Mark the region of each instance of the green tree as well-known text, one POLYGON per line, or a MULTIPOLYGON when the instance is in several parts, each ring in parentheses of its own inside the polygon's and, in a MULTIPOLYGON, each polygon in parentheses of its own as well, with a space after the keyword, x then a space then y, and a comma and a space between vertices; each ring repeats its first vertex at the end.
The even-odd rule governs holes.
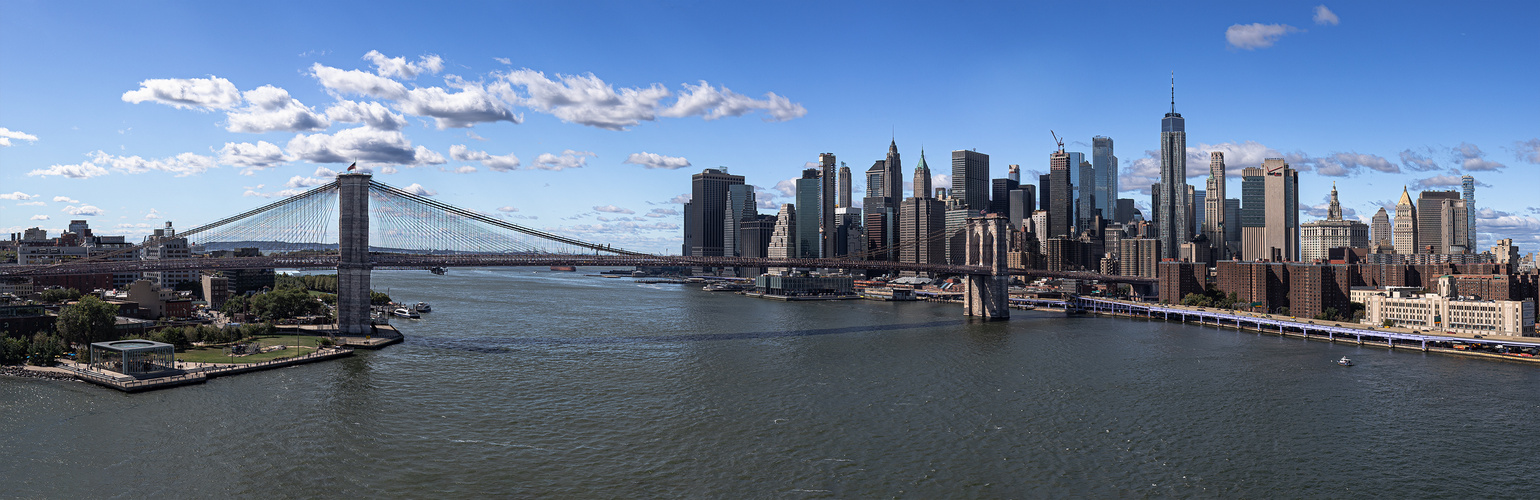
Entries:
POLYGON ((249 298, 245 295, 236 295, 228 298, 224 304, 220 307, 220 312, 226 316, 233 318, 236 314, 245 312, 249 306, 249 298))
POLYGON ((42 301, 46 303, 60 303, 79 299, 82 295, 79 290, 72 288, 55 288, 44 290, 41 295, 42 301))
POLYGON ((28 354, 29 344, 26 339, 20 338, 13 338, 8 336, 0 335, 0 355, 0 364, 11 365, 20 364, 24 362, 28 354))
POLYGON ((53 364, 56 359, 65 352, 65 343, 59 337, 42 333, 35 334, 29 347, 30 363, 37 366, 48 366, 53 364))
POLYGON ((1384 321, 1383 319, 1381 326, 1384 327, 1394 327, 1395 323, 1390 319, 1385 319, 1384 321))
POLYGON ((118 309, 116 305, 105 302, 88 294, 74 304, 61 309, 56 324, 56 331, 62 336, 64 341, 75 344, 87 345, 91 343, 117 339, 115 326, 118 309))
POLYGON ((1336 320, 1338 316, 1338 311, 1333 307, 1327 307, 1320 313, 1315 316, 1314 319, 1321 320, 1336 320))
POLYGON ((1210 298, 1198 293, 1189 293, 1182 299, 1181 304, 1185 306, 1207 307, 1211 306, 1210 298))
POLYGON ((371 305, 385 305, 393 301, 387 294, 371 290, 370 294, 371 298, 371 305))

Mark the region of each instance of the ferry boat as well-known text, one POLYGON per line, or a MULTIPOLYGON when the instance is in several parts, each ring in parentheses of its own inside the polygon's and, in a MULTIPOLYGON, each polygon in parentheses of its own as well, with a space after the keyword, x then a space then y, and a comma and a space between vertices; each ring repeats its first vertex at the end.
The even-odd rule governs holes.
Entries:
POLYGON ((419 313, 425 313, 432 312, 431 306, 425 302, 418 302, 413 306, 413 310, 419 313))
POLYGON ((399 317, 414 319, 420 319, 420 315, 414 310, 405 307, 401 307, 393 310, 392 314, 399 317))
POLYGON ((1351 359, 1345 356, 1337 361, 1337 364, 1344 366, 1353 366, 1353 363, 1351 359))

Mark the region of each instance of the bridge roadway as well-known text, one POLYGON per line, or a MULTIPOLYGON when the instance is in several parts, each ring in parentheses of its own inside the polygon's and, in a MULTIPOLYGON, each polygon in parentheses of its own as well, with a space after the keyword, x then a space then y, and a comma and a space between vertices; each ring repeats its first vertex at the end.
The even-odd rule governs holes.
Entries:
MULTIPOLYGON (((632 255, 527 254, 408 254, 371 252, 372 267, 376 269, 422 269, 436 267, 504 267, 589 266, 722 267, 767 268, 771 267, 906 271, 961 275, 988 275, 990 267, 834 259, 782 259, 632 255)), ((0 266, 0 277, 21 277, 189 270, 223 270, 273 268, 280 269, 305 269, 336 268, 339 256, 327 255, 140 260, 132 261, 97 261, 48 265, 0 266)), ((1105 275, 1093 273, 1009 268, 1008 274, 1036 278, 1042 277, 1089 280, 1150 286, 1157 282, 1152 278, 1105 275)))

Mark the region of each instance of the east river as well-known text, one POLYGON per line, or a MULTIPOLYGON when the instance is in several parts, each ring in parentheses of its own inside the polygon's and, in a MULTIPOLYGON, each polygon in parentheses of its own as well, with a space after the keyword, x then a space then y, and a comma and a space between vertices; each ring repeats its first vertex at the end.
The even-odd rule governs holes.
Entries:
POLYGON ((398 300, 431 302, 435 310, 419 321, 395 320, 407 342, 342 360, 211 380, 208 384, 130 395, 80 383, 0 377, 0 497, 87 497, 478 497, 482 496, 780 498, 857 497, 1371 497, 1530 498, 1540 495, 1540 369, 1530 365, 1300 340, 1209 327, 1017 310, 1009 322, 968 323, 957 304, 851 301, 790 303, 701 291, 698 286, 640 284, 573 273, 507 269, 374 272, 374 285, 398 300), (1357 360, 1352 368, 1332 363, 1344 354, 1357 360))

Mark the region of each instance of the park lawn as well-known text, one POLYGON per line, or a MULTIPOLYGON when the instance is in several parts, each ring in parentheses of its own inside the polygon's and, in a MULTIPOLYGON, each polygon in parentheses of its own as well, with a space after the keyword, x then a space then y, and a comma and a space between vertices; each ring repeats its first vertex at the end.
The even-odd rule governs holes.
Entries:
POLYGON ((260 336, 255 339, 261 346, 288 345, 289 349, 236 357, 226 356, 223 347, 195 348, 177 354, 177 358, 182 361, 210 363, 252 363, 313 353, 319 344, 322 337, 299 335, 270 335, 260 336))

